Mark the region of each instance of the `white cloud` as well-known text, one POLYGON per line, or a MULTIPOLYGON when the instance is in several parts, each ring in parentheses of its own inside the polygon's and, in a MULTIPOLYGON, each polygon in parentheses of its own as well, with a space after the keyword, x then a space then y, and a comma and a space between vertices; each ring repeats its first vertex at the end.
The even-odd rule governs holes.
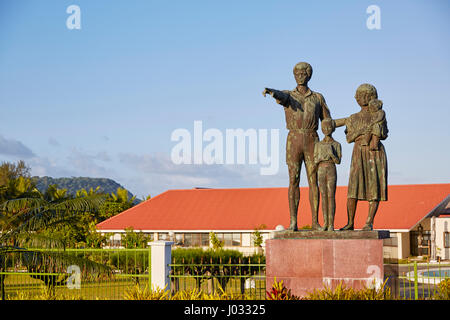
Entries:
POLYGON ((21 142, 17 140, 11 139, 7 139, 0 135, 0 154, 22 158, 26 159, 31 158, 35 156, 31 149, 26 146, 21 142))
POLYGON ((131 171, 131 175, 121 181, 130 186, 131 191, 139 195, 144 195, 150 193, 154 195, 170 189, 190 189, 196 187, 225 188, 258 187, 279 187, 288 185, 287 168, 285 173, 281 169, 279 174, 271 176, 266 176, 260 175, 259 166, 253 165, 207 165, 183 164, 177 165, 172 162, 169 155, 161 153, 153 154, 145 154, 141 155, 129 153, 121 153, 118 160, 131 171))
POLYGON ((27 162, 31 168, 31 174, 34 176, 40 176, 63 177, 68 177, 76 175, 75 172, 60 165, 54 160, 50 159, 47 157, 34 157, 27 162))
POLYGON ((53 146, 55 147, 59 147, 60 145, 60 144, 55 138, 51 137, 48 139, 48 143, 53 146))
POLYGON ((95 155, 92 155, 78 150, 74 148, 71 152, 67 157, 69 163, 79 174, 83 176, 104 177, 108 177, 114 174, 114 170, 105 167, 98 164, 97 165, 97 161, 110 161, 109 155, 105 152, 100 152, 95 155))

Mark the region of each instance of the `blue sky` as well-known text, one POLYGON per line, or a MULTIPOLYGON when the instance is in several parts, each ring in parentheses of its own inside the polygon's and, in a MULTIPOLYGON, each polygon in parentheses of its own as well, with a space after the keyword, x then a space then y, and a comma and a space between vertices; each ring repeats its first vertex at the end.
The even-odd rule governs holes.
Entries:
MULTIPOLYGON (((0 161, 26 160, 35 175, 108 177, 117 181, 139 197, 158 194, 170 188, 215 187, 270 187, 287 186, 287 168, 285 164, 285 148, 286 130, 283 110, 270 98, 260 95, 264 87, 291 89, 295 87, 291 68, 299 61, 308 61, 313 67, 313 76, 309 84, 312 89, 323 94, 334 118, 345 117, 360 110, 353 97, 358 84, 368 82, 376 86, 386 112, 390 135, 384 143, 388 158, 390 184, 448 183, 450 179, 449 159, 450 79, 450 3, 446 1, 151 1, 62 0, 27 1, 1 0, 0 6, 0 107, 2 118, 0 129, 0 161), (204 129, 216 128, 224 132, 229 128, 280 129, 280 170, 276 176, 260 176, 258 165, 174 165, 170 160, 170 152, 176 143, 170 140, 171 133, 179 127, 192 131, 194 120, 202 120, 204 129), (73 3, 81 8, 81 30, 68 30, 66 8, 73 3), (381 30, 369 30, 366 26, 368 5, 379 5, 381 12, 381 30)), ((343 161, 338 167, 338 185, 347 185, 352 146, 346 143, 343 128, 338 128, 334 136, 343 146, 343 161)), ((304 169, 300 185, 306 185, 304 169)))

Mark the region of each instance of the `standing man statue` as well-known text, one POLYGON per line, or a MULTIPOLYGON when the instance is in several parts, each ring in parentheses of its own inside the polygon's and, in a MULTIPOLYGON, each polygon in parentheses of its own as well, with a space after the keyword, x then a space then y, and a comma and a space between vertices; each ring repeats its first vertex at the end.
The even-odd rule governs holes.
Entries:
POLYGON ((268 88, 264 88, 263 95, 269 94, 276 99, 276 102, 284 107, 286 122, 286 126, 289 131, 287 138, 286 149, 286 160, 289 172, 289 185, 288 192, 290 216, 290 223, 289 230, 295 231, 298 230, 297 221, 298 209, 300 198, 300 192, 299 187, 301 166, 304 161, 305 163, 309 187, 309 198, 312 216, 312 230, 321 230, 318 220, 319 194, 317 179, 317 171, 315 170, 314 155, 314 148, 315 144, 319 139, 317 133, 319 119, 331 118, 330 113, 323 96, 319 92, 314 92, 308 88, 308 82, 311 78, 312 74, 312 68, 307 62, 301 62, 296 64, 293 71, 297 85, 295 89, 281 91, 268 88))

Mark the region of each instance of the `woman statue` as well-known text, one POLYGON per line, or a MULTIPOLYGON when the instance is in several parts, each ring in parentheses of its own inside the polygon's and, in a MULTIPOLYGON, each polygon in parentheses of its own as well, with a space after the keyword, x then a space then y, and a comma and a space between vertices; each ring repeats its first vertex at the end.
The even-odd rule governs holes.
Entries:
POLYGON ((362 84, 356 89, 355 99, 361 108, 360 112, 353 114, 347 118, 335 120, 336 127, 345 126, 346 139, 348 143, 354 143, 351 164, 348 187, 347 202, 347 209, 348 221, 347 225, 339 230, 354 230, 354 218, 358 200, 364 200, 369 202, 369 211, 367 220, 362 230, 373 230, 373 221, 379 205, 379 201, 387 201, 387 162, 386 153, 383 144, 379 141, 387 138, 388 131, 386 119, 384 115, 384 111, 381 109, 382 103, 378 98, 377 91, 375 87, 369 84, 362 84))

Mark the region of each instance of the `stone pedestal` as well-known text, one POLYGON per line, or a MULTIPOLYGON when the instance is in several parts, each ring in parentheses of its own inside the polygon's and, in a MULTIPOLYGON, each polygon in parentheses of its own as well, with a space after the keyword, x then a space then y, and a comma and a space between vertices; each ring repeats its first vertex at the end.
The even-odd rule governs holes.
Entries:
POLYGON ((364 287, 379 286, 383 283, 384 270, 383 265, 383 238, 389 238, 389 231, 336 231, 332 232, 320 231, 284 231, 275 233, 274 238, 266 241, 266 287, 269 291, 274 281, 274 277, 278 281, 283 280, 284 285, 291 290, 294 295, 303 296, 315 289, 322 289, 326 286, 333 288, 342 281, 346 286, 356 289, 360 289, 364 287))

